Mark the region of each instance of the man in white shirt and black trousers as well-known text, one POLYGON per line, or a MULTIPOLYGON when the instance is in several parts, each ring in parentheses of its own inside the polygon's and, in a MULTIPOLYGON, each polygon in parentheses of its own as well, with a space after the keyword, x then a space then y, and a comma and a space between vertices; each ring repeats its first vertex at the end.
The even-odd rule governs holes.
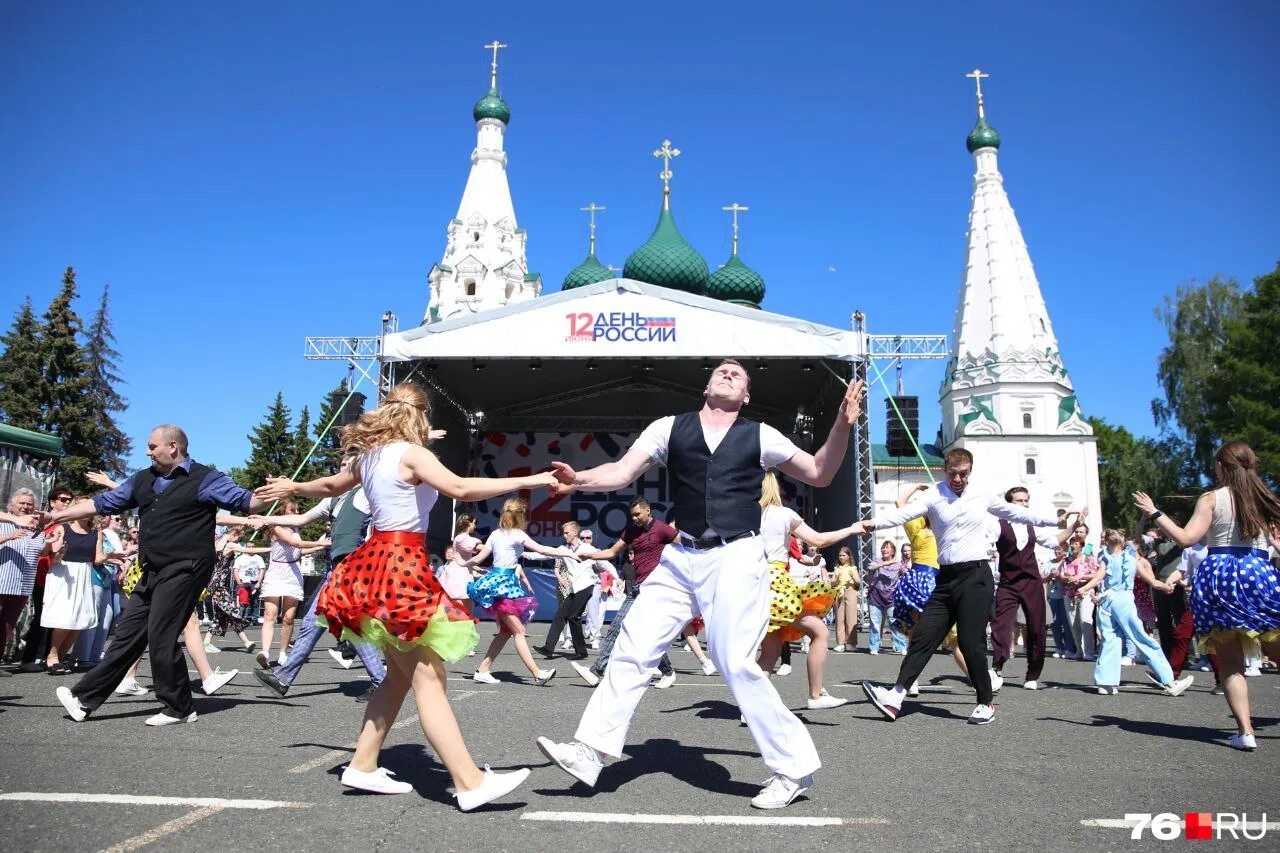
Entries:
POLYGON ((634 713, 660 657, 694 615, 705 619, 712 658, 730 688, 751 733, 773 775, 751 804, 758 808, 783 808, 808 789, 821 763, 805 726, 790 712, 755 660, 757 647, 765 634, 769 615, 769 575, 760 531, 760 494, 765 469, 775 467, 795 479, 817 486, 829 485, 843 460, 850 429, 861 413, 862 382, 849 386, 824 447, 811 456, 773 428, 738 416, 749 400, 750 380, 741 363, 727 358, 711 372, 702 410, 653 422, 620 460, 578 473, 565 463, 553 463, 561 486, 553 492, 614 491, 629 485, 656 463, 667 465, 679 537, 663 549, 659 565, 647 579, 624 624, 601 683, 593 693, 570 744, 538 738, 539 748, 559 767, 591 787, 602 769, 604 754, 620 758, 634 713))
POLYGON ((994 718, 993 691, 986 655, 986 628, 993 602, 993 581, 990 558, 989 514, 1012 523, 1057 528, 1057 516, 1041 516, 1018 504, 1005 501, 1004 496, 967 490, 973 464, 973 453, 963 448, 953 448, 944 455, 945 482, 923 492, 923 499, 879 514, 873 522, 862 521, 863 531, 896 527, 927 514, 938 543, 940 568, 935 589, 913 631, 895 686, 889 689, 864 681, 862 686, 869 699, 891 721, 897 718, 908 686, 914 683, 954 623, 957 630, 958 644, 979 702, 967 722, 984 725, 994 718))

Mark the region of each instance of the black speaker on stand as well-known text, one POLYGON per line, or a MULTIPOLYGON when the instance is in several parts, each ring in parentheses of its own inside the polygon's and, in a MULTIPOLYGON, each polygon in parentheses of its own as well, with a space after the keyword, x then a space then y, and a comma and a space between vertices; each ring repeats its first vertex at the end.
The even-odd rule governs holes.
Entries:
POLYGON ((897 457, 915 455, 913 440, 918 441, 919 430, 918 415, 918 396, 895 396, 886 398, 886 416, 887 420, 886 447, 889 455, 897 457))

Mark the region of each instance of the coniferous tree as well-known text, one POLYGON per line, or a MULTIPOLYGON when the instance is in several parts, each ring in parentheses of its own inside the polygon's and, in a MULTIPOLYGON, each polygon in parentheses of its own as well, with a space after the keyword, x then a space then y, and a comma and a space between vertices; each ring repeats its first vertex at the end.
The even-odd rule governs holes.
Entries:
POLYGON ((263 421, 256 426, 248 437, 251 443, 250 457, 242 469, 232 469, 244 478, 236 482, 247 488, 253 488, 265 484, 267 476, 288 476, 292 474, 297 460, 295 435, 291 427, 291 416, 283 398, 283 394, 278 392, 273 403, 269 406, 263 421))
POLYGON ((358 393, 352 394, 348 402, 349 387, 345 378, 338 386, 327 394, 321 406, 317 421, 314 426, 314 434, 320 441, 313 459, 322 473, 330 473, 336 471, 341 460, 341 431, 344 424, 342 417, 335 418, 347 400, 345 411, 350 423, 364 411, 365 395, 358 393), (325 433, 325 427, 329 425, 333 422, 329 430, 325 433))
POLYGON ((28 297, 19 308, 10 331, 0 338, 3 351, 0 355, 0 418, 10 425, 25 429, 37 430, 43 428, 43 408, 40 397, 42 373, 40 350, 41 328, 28 297))
POLYGON ((103 465, 95 453, 94 438, 97 427, 89 400, 89 375, 87 353, 81 342, 83 324, 72 305, 77 295, 74 269, 67 267, 61 289, 46 312, 38 351, 43 368, 39 397, 43 405, 42 429, 63 439, 64 456, 60 463, 61 477, 72 490, 83 493, 89 485, 83 476, 86 471, 103 465))
POLYGON ((104 470, 123 475, 132 444, 130 440, 117 424, 115 415, 127 409, 127 402, 116 389, 123 381, 116 372, 119 353, 114 349, 115 337, 112 331, 108 309, 109 285, 104 285, 100 303, 88 330, 86 351, 88 363, 88 398, 96 431, 93 442, 97 460, 104 470))

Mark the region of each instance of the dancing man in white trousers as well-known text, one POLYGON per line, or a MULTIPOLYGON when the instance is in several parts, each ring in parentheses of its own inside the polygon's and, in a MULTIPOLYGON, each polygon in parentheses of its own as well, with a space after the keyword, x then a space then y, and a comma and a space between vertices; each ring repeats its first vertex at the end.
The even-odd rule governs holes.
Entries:
POLYGON ((706 623, 712 660, 728 684, 772 777, 751 804, 760 809, 781 809, 808 790, 821 763, 806 728, 787 707, 755 661, 757 648, 766 631, 769 612, 769 576, 760 529, 759 495, 765 469, 775 467, 792 478, 820 487, 829 485, 843 461, 851 428, 861 414, 864 383, 856 382, 848 388, 824 446, 813 455, 803 451, 774 428, 739 416, 749 399, 750 378, 741 363, 727 358, 711 373, 701 410, 652 422, 620 460, 580 472, 563 463, 554 463, 562 495, 578 489, 602 493, 625 488, 655 464, 667 465, 679 538, 664 548, 659 565, 647 579, 622 628, 604 678, 587 705, 572 742, 562 743, 539 737, 538 746, 559 767, 589 786, 594 786, 606 755, 620 758, 635 710, 661 655, 694 616, 701 615, 706 623))

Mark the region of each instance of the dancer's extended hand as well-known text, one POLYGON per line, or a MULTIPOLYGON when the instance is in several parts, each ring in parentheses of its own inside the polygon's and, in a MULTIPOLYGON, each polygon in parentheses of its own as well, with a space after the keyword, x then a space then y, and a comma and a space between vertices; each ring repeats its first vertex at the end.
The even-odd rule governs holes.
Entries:
POLYGON ((267 477, 267 483, 254 491, 254 496, 261 500, 280 500, 293 496, 296 486, 288 477, 267 477))
POLYGON ((1157 510, 1153 500, 1147 493, 1139 491, 1133 494, 1135 504, 1145 515, 1149 516, 1154 515, 1157 510))
POLYGON ((110 489, 114 489, 118 486, 117 482, 105 473, 100 471, 91 471, 85 473, 85 480, 110 489))
POLYGON ((849 384, 840 406, 840 424, 849 429, 857 422, 862 412, 862 403, 865 396, 865 381, 860 379, 849 384))
POLYGON ((273 523, 268 517, 256 514, 252 514, 244 519, 244 525, 252 528, 256 530, 273 523))
POLYGON ((547 486, 549 492, 554 495, 567 495, 575 490, 576 473, 571 466, 564 462, 554 461, 552 465, 552 470, 546 473, 551 474, 552 480, 547 486))

